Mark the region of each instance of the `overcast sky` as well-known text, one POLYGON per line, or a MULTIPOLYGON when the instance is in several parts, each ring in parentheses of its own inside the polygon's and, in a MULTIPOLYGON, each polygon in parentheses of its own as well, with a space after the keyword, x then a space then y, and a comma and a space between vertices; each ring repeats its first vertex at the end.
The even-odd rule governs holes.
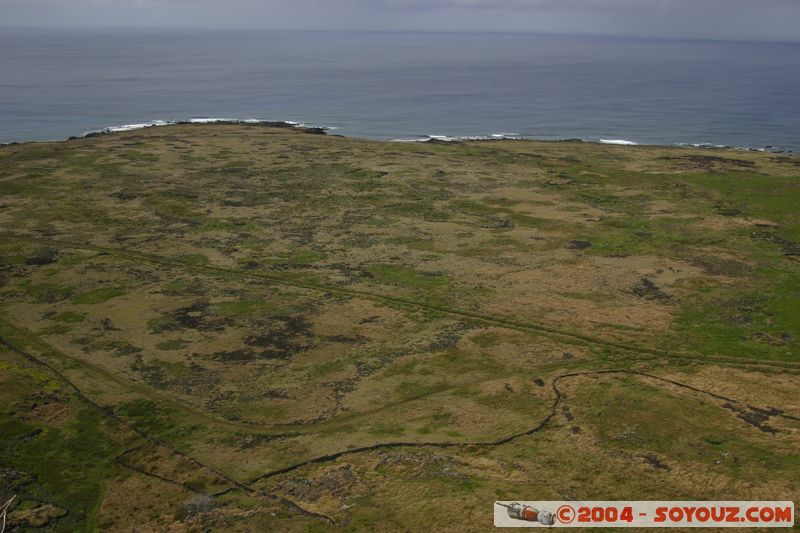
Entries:
POLYGON ((719 39, 800 40, 800 0, 0 0, 0 26, 124 26, 289 29, 468 31, 516 31, 719 39))

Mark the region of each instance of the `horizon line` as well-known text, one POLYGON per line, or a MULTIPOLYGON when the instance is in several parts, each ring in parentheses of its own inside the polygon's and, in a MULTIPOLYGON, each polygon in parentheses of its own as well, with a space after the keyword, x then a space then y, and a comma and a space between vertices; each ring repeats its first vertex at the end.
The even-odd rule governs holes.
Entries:
POLYGON ((46 25, 0 25, 0 29, 11 30, 118 30, 173 31, 245 32, 254 33, 270 32, 283 33, 331 33, 354 34, 433 34, 478 35, 522 35, 556 37, 613 38, 637 40, 695 42, 728 43, 800 44, 800 39, 742 39, 713 37, 645 35, 602 33, 551 32, 540 30, 487 30, 467 29, 462 30, 446 29, 375 29, 307 28, 271 28, 192 26, 155 26, 133 25, 66 25, 62 26, 46 25))

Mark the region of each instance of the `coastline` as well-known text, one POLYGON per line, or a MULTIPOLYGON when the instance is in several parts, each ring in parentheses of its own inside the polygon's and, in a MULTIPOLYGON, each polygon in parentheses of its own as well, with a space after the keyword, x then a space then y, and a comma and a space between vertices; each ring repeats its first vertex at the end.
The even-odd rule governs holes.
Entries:
MULTIPOLYGON (((666 478, 688 494, 703 474, 721 479, 722 490, 741 479, 741 464, 753 466, 754 491, 765 494, 800 477, 795 448, 782 446, 764 463, 763 447, 792 437, 795 420, 746 414, 794 408, 800 363, 800 335, 796 319, 800 249, 798 157, 773 154, 567 142, 510 141, 407 145, 322 135, 249 124, 193 124, 1 148, 4 232, 0 244, 4 310, 0 325, 3 392, 4 443, 25 442, 46 453, 65 475, 51 477, 37 452, 12 456, 12 491, 44 511, 60 509, 50 529, 78 530, 94 507, 114 511, 98 517, 103 528, 124 530, 132 522, 150 531, 186 528, 175 511, 198 490, 221 502, 209 515, 194 519, 221 530, 245 516, 264 517, 241 526, 255 530, 308 529, 296 508, 371 531, 376 518, 408 507, 409 494, 443 491, 435 509, 463 509, 463 502, 494 501, 500 477, 514 481, 501 490, 523 494, 533 479, 583 479, 587 470, 628 469, 642 497, 659 499, 666 478), (635 427, 648 438, 618 457, 607 452, 620 446, 617 427, 635 427), (727 434, 742 435, 731 450, 740 460, 717 463, 727 434), (72 499, 39 501, 39 494, 76 494, 72 499), (122 483, 121 490, 95 491, 103 480, 122 483), (259 492, 283 498, 267 509, 259 492), (697 423, 671 416, 676 410, 697 416, 697 423), (151 512, 149 492, 165 502, 151 512), (621 366, 635 368, 639 374, 614 374, 621 366), (693 479, 674 474, 689 469, 699 472, 693 479)), ((405 530, 445 529, 457 519, 412 511, 389 525, 405 530)), ((612 494, 617 477, 602 476, 595 489, 612 494)))
MULTIPOLYGON (((646 143, 620 138, 609 139, 601 138, 532 137, 510 132, 501 132, 487 135, 422 135, 409 138, 399 138, 381 139, 342 135, 338 136, 356 139, 384 142, 405 143, 455 144, 467 142, 523 141, 546 142, 564 142, 597 144, 626 147, 638 147, 689 148, 770 153, 795 155, 793 149, 770 146, 758 147, 725 145, 708 142, 700 143, 677 142, 670 144, 646 143)), ((73 135, 60 139, 17 141, 0 143, 0 147, 34 143, 61 142, 95 137, 158 127, 188 125, 256 125, 265 127, 295 129, 314 135, 329 135, 336 127, 327 126, 304 122, 247 118, 199 117, 195 118, 172 120, 156 120, 145 122, 110 126, 97 130, 91 130, 78 135, 73 135)))

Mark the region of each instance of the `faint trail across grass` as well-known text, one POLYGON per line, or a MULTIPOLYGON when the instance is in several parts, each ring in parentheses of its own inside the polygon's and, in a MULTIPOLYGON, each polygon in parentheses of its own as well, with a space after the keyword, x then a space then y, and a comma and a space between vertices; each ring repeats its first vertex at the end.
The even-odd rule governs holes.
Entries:
MULTIPOLYGON (((246 482, 239 481, 187 455, 159 439, 154 438, 120 417, 108 408, 101 406, 83 394, 79 387, 52 365, 30 353, 15 346, 0 336, 0 345, 47 369, 68 385, 81 400, 92 406, 106 416, 128 427, 145 440, 155 445, 163 447, 182 458, 217 475, 232 486, 221 493, 237 489, 253 494, 259 494, 279 502, 304 515, 332 523, 336 523, 331 517, 305 509, 289 499, 256 489, 252 486, 257 482, 297 470, 310 465, 334 461, 341 457, 383 449, 404 448, 438 448, 495 447, 504 445, 523 437, 532 435, 544 429, 557 414, 559 406, 564 401, 565 395, 558 386, 560 382, 572 378, 589 375, 624 374, 642 377, 675 386, 722 401, 732 403, 788 420, 800 421, 800 416, 796 416, 774 407, 767 409, 753 406, 725 396, 674 380, 639 371, 627 369, 601 369, 571 372, 556 376, 551 383, 554 396, 549 409, 544 417, 529 429, 491 441, 457 442, 412 442, 400 441, 375 444, 341 451, 316 457, 262 474, 246 482)), ((182 483, 159 476, 153 476, 163 481, 183 486, 189 490, 193 490, 182 483)), ((118 456, 118 462, 126 454, 129 450, 118 456)), ((132 469, 145 475, 150 473, 132 469)))
POLYGON ((573 332, 536 322, 521 322, 507 317, 486 315, 455 308, 445 307, 378 293, 297 280, 274 274, 267 274, 192 263, 180 260, 133 250, 102 246, 72 241, 44 238, 32 235, 4 233, 8 237, 27 240, 60 247, 86 250, 176 268, 220 276, 244 279, 257 279, 299 288, 325 293, 356 297, 397 307, 427 311, 475 323, 530 333, 542 334, 563 342, 601 346, 634 353, 665 358, 748 365, 758 365, 800 369, 800 362, 738 358, 730 356, 710 355, 677 352, 613 341, 578 332, 573 332))
MULTIPOLYGON (((56 368, 42 359, 25 350, 20 349, 0 336, 0 345, 12 352, 17 354, 29 361, 44 368, 68 386, 79 399, 99 412, 104 416, 128 428, 149 443, 167 449, 171 453, 196 466, 207 470, 231 485, 230 489, 218 494, 237 489, 249 493, 263 496, 278 502, 303 515, 325 521, 329 523, 334 523, 333 519, 323 514, 307 510, 287 498, 256 489, 249 484, 241 482, 216 469, 189 456, 165 442, 148 434, 115 413, 110 409, 97 403, 85 395, 81 389, 56 368)), ((133 450, 127 450, 116 458, 117 463, 124 467, 171 484, 179 485, 195 493, 195 490, 178 481, 173 480, 137 469, 121 463, 121 457, 133 450)))
POLYGON ((675 386, 719 400, 735 404, 764 413, 770 412, 773 416, 794 421, 800 421, 800 417, 788 414, 783 410, 774 408, 768 409, 753 406, 694 386, 640 371, 625 369, 602 369, 567 373, 556 376, 551 383, 554 396, 549 411, 537 424, 528 430, 510 435, 493 441, 483 442, 394 442, 378 444, 345 450, 338 452, 317 457, 279 469, 267 472, 249 481, 250 484, 266 479, 297 470, 308 465, 333 461, 344 456, 382 449, 427 447, 432 448, 481 447, 495 447, 507 444, 520 438, 534 434, 544 429, 547 425, 557 414, 559 406, 564 401, 565 396, 558 386, 560 382, 572 378, 593 375, 616 374, 625 374, 649 379, 675 386))

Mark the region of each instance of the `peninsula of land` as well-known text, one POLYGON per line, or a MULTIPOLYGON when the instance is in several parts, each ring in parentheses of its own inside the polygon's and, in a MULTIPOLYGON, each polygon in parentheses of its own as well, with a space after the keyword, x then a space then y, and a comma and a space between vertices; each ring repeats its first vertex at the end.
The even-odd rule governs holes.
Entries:
POLYGON ((1 146, 0 155, 0 505, 13 497, 7 516, 9 530, 42 527, 55 531, 417 531, 491 531, 494 500, 613 499, 800 500, 800 158, 786 154, 710 149, 515 140, 397 143, 350 139, 277 124, 173 124, 56 142, 1 146))

